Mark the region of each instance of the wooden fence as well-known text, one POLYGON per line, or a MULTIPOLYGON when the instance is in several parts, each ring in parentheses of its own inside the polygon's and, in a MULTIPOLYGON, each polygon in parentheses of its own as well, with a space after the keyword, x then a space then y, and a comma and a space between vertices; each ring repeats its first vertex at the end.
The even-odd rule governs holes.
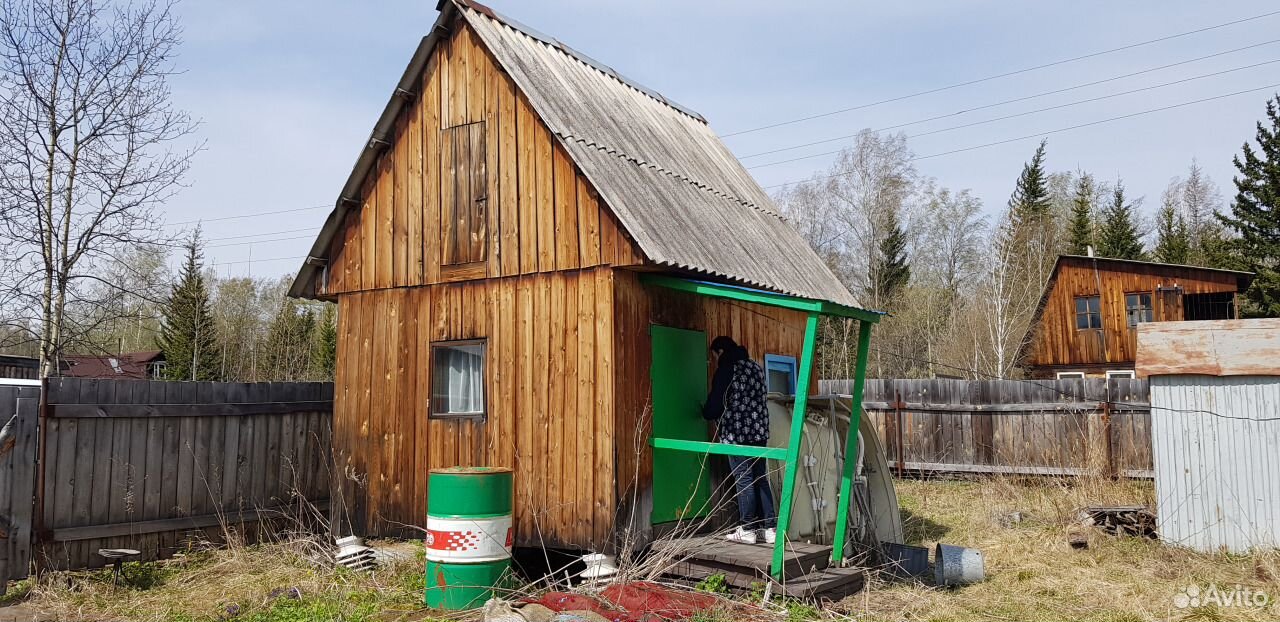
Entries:
MULTIPOLYGON (((1051 475, 1077 475, 1090 470, 1132 477, 1152 477, 1150 422, 1147 381, 1126 379, 1046 380, 1025 381, 1005 380, 978 381, 943 379, 903 380, 871 380, 865 384, 863 407, 879 431, 888 459, 898 472, 964 472, 1051 475)), ((820 382, 820 392, 831 394, 850 394, 852 381, 834 380, 820 382)))
POLYGON ((39 387, 0 385, 0 478, 0 594, 4 593, 6 582, 27 577, 32 551, 32 502, 36 477, 36 440, 37 420, 40 391, 39 387))
POLYGON ((324 524, 330 484, 332 383, 227 383, 57 378, 47 381, 41 406, 39 388, 0 386, 0 418, 10 421, 0 434, 0 579, 24 578, 32 561, 39 568, 60 569, 91 568, 107 563, 97 552, 101 547, 138 549, 143 560, 165 557, 197 540, 220 541, 229 528, 249 541, 276 529, 324 524))

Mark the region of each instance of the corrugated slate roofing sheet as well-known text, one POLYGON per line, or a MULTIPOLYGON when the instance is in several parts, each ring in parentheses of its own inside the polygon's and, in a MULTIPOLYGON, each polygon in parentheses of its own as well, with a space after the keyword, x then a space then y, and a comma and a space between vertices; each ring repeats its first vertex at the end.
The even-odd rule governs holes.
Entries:
POLYGON ((514 81, 649 258, 659 264, 719 276, 786 293, 854 306, 857 302, 797 232, 779 216, 769 197, 700 117, 626 81, 611 70, 546 37, 462 0, 457 0, 463 15, 514 81))

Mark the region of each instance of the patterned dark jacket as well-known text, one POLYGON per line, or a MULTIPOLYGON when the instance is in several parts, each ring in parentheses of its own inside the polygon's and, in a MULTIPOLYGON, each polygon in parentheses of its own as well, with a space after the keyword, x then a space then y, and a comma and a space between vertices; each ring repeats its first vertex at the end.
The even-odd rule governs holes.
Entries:
POLYGON ((703 413, 705 418, 719 421, 719 440, 726 443, 757 446, 765 446, 769 438, 769 419, 766 400, 765 372, 761 365, 750 358, 745 349, 740 346, 734 350, 724 352, 721 356, 703 413))

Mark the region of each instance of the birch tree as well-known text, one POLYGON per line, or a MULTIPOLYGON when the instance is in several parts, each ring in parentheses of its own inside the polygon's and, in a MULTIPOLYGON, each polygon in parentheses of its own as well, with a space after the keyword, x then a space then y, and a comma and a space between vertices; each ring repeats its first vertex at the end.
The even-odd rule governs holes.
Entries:
POLYGON ((6 285, 10 292, 24 292, 23 300, 13 302, 31 316, 37 331, 42 375, 52 374, 62 351, 79 338, 66 323, 68 302, 90 283, 118 287, 97 275, 95 267, 118 256, 124 249, 167 242, 153 211, 179 189, 196 147, 181 147, 197 126, 187 113, 172 106, 169 82, 181 32, 170 1, 162 0, 115 6, 98 0, 0 0, 0 230, 11 248, 14 271, 6 285))

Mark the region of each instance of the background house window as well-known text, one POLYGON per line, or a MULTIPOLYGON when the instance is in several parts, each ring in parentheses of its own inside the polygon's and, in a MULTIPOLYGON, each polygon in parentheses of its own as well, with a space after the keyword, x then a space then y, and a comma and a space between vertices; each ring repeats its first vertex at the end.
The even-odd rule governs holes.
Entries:
POLYGON ((1131 379, 1135 378, 1135 372, 1132 370, 1108 370, 1106 373, 1106 379, 1131 379))
POLYGON ((1102 324, 1100 310, 1100 296, 1080 296, 1075 298, 1075 304, 1076 326, 1078 330, 1097 329, 1102 329, 1102 324))
POLYGON ((1056 378, 1060 380, 1065 379, 1077 379, 1082 380, 1086 378, 1084 372, 1074 371, 1069 372, 1057 372, 1056 378))
POLYGON ((1129 326, 1135 326, 1140 323, 1153 321, 1152 295, 1149 293, 1134 293, 1132 294, 1126 294, 1126 312, 1129 326))
POLYGON ((441 230, 442 263, 447 265, 477 262, 486 260, 488 242, 487 215, 486 127, 484 122, 476 122, 452 127, 442 130, 441 151, 442 193, 441 230))
POLYGON ((780 393, 786 395, 795 395, 797 362, 795 357, 771 354, 765 354, 765 365, 767 385, 767 391, 771 393, 780 393))
POLYGON ((437 342, 431 345, 432 382, 431 393, 431 417, 483 417, 485 413, 484 373, 485 357, 485 344, 483 340, 437 342))

